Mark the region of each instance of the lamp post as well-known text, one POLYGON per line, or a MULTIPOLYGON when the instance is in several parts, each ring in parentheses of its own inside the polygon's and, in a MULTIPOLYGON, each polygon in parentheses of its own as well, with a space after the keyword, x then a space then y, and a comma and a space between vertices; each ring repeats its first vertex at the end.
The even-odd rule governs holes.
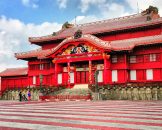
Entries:
POLYGON ((42 92, 42 88, 43 76, 42 74, 39 75, 40 81, 40 92, 42 92))

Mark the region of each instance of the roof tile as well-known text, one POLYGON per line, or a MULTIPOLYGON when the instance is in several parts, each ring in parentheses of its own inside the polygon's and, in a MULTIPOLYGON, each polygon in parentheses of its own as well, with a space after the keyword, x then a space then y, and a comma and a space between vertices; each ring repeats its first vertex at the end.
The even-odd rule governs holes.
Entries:
POLYGON ((50 52, 52 50, 50 49, 43 50, 41 49, 36 49, 38 50, 34 50, 26 52, 19 53, 15 53, 15 57, 18 59, 26 59, 36 57, 36 58, 39 57, 44 57, 44 54, 46 54, 50 52))
POLYGON ((31 37, 30 36, 29 41, 33 43, 37 43, 45 41, 55 40, 58 39, 62 39, 66 38, 70 36, 73 36, 75 32, 79 29, 82 30, 83 34, 96 34, 105 32, 109 32, 113 31, 126 29, 131 28, 144 26, 149 25, 156 24, 160 22, 160 23, 162 22, 162 18, 154 19, 150 21, 146 21, 147 15, 136 14, 136 15, 127 16, 113 19, 106 20, 95 22, 83 24, 78 25, 71 28, 65 29, 55 33, 57 34, 54 36, 51 35, 39 37, 31 37))
MULTIPOLYGON (((89 35, 82 35, 82 38, 79 39, 83 40, 87 40, 89 41, 96 46, 101 48, 104 49, 108 49, 114 51, 131 50, 136 46, 145 45, 153 44, 157 44, 162 43, 162 35, 149 36, 137 38, 128 39, 112 41, 104 41, 92 35, 88 34, 89 35)), ((74 39, 74 37, 70 37, 62 41, 59 45, 54 48, 45 50, 41 50, 41 49, 36 50, 24 53, 19 53, 15 55, 17 57, 15 58, 22 59, 34 57, 38 57, 36 58, 41 59, 47 58, 47 56, 52 54, 58 50, 61 47, 65 44, 74 40, 80 40, 78 39, 74 39)))
POLYGON ((1 78, 2 77, 13 76, 20 76, 27 75, 28 69, 29 68, 9 68, 5 70, 0 73, 1 78))

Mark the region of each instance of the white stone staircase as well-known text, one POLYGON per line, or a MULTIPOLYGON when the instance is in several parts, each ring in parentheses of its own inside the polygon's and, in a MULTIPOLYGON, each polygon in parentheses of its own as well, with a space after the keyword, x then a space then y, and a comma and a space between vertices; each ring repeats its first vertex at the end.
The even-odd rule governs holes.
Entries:
POLYGON ((56 92, 52 95, 48 95, 52 98, 60 100, 86 100, 90 99, 90 91, 88 87, 88 84, 77 84, 72 88, 67 88, 60 90, 56 92))
POLYGON ((77 84, 75 85, 74 86, 74 87, 69 89, 69 88, 63 90, 60 94, 63 95, 87 95, 89 92, 88 84, 77 84))
POLYGON ((88 89, 88 84, 75 84, 73 88, 74 89, 88 89))

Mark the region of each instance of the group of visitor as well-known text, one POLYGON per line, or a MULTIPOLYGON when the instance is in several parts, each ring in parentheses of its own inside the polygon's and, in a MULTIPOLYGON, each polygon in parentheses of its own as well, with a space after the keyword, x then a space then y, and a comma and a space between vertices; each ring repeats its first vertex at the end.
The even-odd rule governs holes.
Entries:
POLYGON ((25 94, 20 91, 19 94, 19 101, 30 101, 31 99, 31 95, 30 91, 28 91, 27 96, 27 98, 25 94))

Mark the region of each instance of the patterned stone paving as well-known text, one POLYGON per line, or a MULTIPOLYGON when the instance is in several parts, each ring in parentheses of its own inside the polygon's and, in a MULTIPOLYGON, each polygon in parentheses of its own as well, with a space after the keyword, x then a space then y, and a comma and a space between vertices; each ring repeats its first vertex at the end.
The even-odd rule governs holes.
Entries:
POLYGON ((108 100, 109 101, 75 101, 53 102, 29 102, 7 101, 0 101, 0 130, 26 130, 30 129, 39 130, 81 130, 85 129, 102 130, 129 130, 133 129, 156 130, 162 130, 162 101, 112 101, 108 100))

